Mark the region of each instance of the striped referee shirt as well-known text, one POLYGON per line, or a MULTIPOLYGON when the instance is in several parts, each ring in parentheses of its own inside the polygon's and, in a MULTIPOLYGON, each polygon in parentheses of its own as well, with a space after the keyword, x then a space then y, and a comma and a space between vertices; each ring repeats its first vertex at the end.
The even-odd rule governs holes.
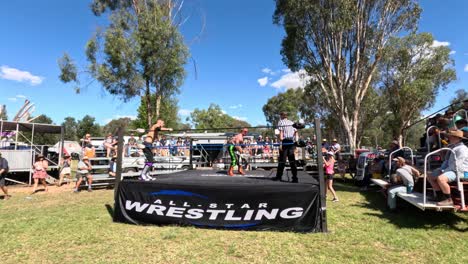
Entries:
POLYGON ((296 131, 297 130, 293 127, 292 126, 294 123, 286 118, 281 120, 278 123, 278 127, 279 131, 283 133, 283 139, 287 139, 294 140, 294 135, 296 131))

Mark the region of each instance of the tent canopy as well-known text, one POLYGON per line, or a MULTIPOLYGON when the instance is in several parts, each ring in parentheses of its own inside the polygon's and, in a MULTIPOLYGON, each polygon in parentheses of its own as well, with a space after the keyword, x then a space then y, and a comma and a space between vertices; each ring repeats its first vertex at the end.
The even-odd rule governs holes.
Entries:
POLYGON ((0 120, 0 130, 3 131, 16 131, 18 128, 18 131, 25 132, 32 132, 34 126, 34 132, 37 133, 61 134, 62 128, 61 126, 57 125, 46 124, 32 123, 17 122, 7 121, 0 120))

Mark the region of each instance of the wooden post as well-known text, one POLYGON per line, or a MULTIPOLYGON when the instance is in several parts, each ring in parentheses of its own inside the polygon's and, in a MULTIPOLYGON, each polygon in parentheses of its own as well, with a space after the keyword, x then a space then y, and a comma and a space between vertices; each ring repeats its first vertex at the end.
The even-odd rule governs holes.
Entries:
POLYGON ((326 200, 325 193, 326 187, 325 183, 323 161, 323 157, 321 149, 321 128, 320 121, 317 117, 315 120, 316 146, 317 152, 317 161, 320 192, 320 213, 322 232, 328 232, 327 224, 326 211, 326 200))
MULTIPOLYGON (((124 140, 123 136, 124 130, 121 126, 118 130, 118 136, 117 155, 116 174, 115 178, 114 191, 114 201, 117 201, 118 197, 118 188, 120 183, 122 179, 122 168, 123 150, 123 146, 124 140)), ((114 207, 115 209, 115 204, 114 207)))
POLYGON ((191 136, 190 141, 189 157, 189 166, 190 166, 189 170, 193 170, 193 139, 191 136))

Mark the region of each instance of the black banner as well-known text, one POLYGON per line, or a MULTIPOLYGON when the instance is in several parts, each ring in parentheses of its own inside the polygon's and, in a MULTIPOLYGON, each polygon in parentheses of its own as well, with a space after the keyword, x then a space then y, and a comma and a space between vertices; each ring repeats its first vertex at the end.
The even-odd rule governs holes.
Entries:
POLYGON ((187 225, 209 228, 253 230, 286 230, 302 232, 320 232, 319 205, 319 187, 313 184, 273 183, 265 180, 261 181, 257 180, 249 184, 244 183, 204 181, 193 184, 189 182, 166 182, 157 180, 153 182, 131 181, 122 181, 119 186, 115 204, 115 221, 137 224, 151 224, 164 225, 168 224, 187 225))

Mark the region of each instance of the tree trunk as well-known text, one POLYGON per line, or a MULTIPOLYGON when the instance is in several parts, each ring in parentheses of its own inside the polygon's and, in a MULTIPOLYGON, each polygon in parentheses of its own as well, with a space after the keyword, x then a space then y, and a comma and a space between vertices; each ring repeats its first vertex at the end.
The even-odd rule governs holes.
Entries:
POLYGON ((163 97, 159 94, 156 95, 156 100, 155 105, 156 103, 155 113, 156 119, 159 119, 160 117, 161 99, 163 97))
POLYGON ((152 124, 153 114, 151 103, 150 89, 149 85, 149 81, 147 79, 146 84, 146 89, 145 93, 146 103, 145 102, 146 106, 147 120, 148 126, 149 128, 152 124))

